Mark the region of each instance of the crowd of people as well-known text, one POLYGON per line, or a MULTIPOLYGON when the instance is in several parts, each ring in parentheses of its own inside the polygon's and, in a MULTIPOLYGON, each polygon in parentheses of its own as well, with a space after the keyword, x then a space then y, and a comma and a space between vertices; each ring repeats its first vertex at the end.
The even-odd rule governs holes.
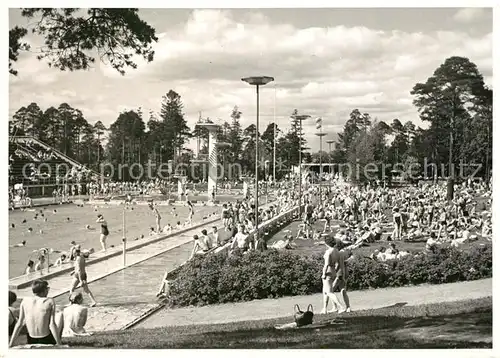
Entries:
POLYGON ((331 229, 331 221, 341 221, 337 234, 343 241, 362 240, 366 242, 373 242, 383 239, 389 241, 425 241, 432 239, 442 243, 446 242, 456 245, 481 237, 491 240, 492 227, 491 218, 491 206, 492 192, 483 182, 471 182, 455 185, 455 198, 451 201, 446 200, 447 190, 445 185, 431 185, 411 186, 402 188, 372 187, 368 186, 363 188, 347 185, 331 185, 321 190, 318 186, 310 188, 304 195, 305 212, 308 218, 302 225, 299 235, 305 234, 308 239, 311 234, 319 234, 312 230, 311 224, 319 220, 324 222, 323 233, 331 229), (311 197, 316 199, 317 205, 313 206, 310 202, 311 197))
MULTIPOLYGON (((277 241, 269 247, 279 249, 293 249, 295 239, 311 239, 321 245, 325 245, 324 266, 321 275, 323 283, 323 312, 349 312, 351 308, 347 292, 345 263, 353 257, 353 250, 374 243, 386 243, 373 251, 369 257, 374 260, 385 261, 401 259, 412 254, 396 247, 398 241, 421 241, 429 252, 441 245, 459 246, 480 237, 491 241, 491 190, 485 183, 469 181, 455 186, 455 198, 451 201, 446 200, 446 186, 426 184, 399 188, 391 188, 378 185, 354 186, 332 177, 325 186, 311 185, 305 187, 301 197, 294 188, 294 178, 286 178, 267 187, 274 200, 267 205, 259 207, 258 214, 255 218, 255 202, 249 187, 243 199, 222 204, 220 215, 222 227, 214 225, 193 236, 193 247, 190 258, 224 250, 231 254, 237 251, 244 253, 253 250, 266 250, 274 227, 280 228, 298 215, 292 209, 301 205, 301 215, 296 237, 292 236, 291 231, 285 232, 284 240, 277 241), (268 223, 258 235, 254 235, 257 222, 261 228, 263 223, 268 223), (271 221, 282 214, 291 212, 289 216, 271 221), (328 305, 331 301, 334 307, 328 311, 328 305), (335 295, 340 292, 343 302, 335 295)), ((61 334, 85 334, 84 325, 76 323, 85 321, 86 311, 82 310, 83 295, 74 293, 74 289, 80 285, 89 296, 93 307, 97 303, 88 287, 84 261, 94 250, 83 250, 73 241, 72 247, 57 260, 56 265, 73 262, 74 268, 70 297, 71 304, 58 319, 52 317, 52 313, 40 318, 45 323, 36 328, 28 327, 28 336, 36 339, 30 342, 45 342, 60 343, 61 334)), ((22 303, 18 317, 14 312, 9 319, 9 330, 13 337, 18 335, 20 322, 24 322, 34 307, 47 306, 47 312, 56 312, 52 301, 46 297, 47 286, 41 281, 33 284, 34 299, 22 303)), ((155 219, 151 234, 170 233, 190 225, 195 208, 187 199, 188 215, 186 222, 178 221, 175 227, 169 223, 162 227, 162 218, 157 206, 152 202, 148 205, 155 219)), ((101 226, 100 239, 102 250, 106 251, 106 238, 109 232, 106 222, 101 214, 96 221, 101 226)), ((146 187, 123 184, 123 186, 104 186, 104 190, 142 190, 146 187)), ((168 295, 168 276, 166 272, 158 294, 161 298, 168 295)), ((42 252, 39 262, 30 264, 39 270, 44 265, 42 252)), ((145 186, 153 189, 162 182, 145 186)), ((129 193, 126 206, 133 202, 129 193)))
MULTIPOLYGON (((245 253, 254 250, 264 251, 268 249, 267 244, 275 229, 289 223, 291 217, 296 217, 296 213, 291 210, 299 205, 299 199, 294 190, 286 189, 291 183, 282 183, 272 189, 273 202, 258 209, 257 221, 255 219, 255 205, 254 198, 249 194, 244 198, 232 203, 226 203, 222 205, 221 215, 223 235, 222 236, 217 226, 212 226, 210 230, 202 229, 200 233, 193 236, 193 248, 189 260, 193 259, 197 255, 204 255, 225 250, 230 254, 237 252, 245 253), (256 239, 255 230, 258 222, 259 228, 259 234, 256 239), (260 227, 266 222, 265 229, 260 227), (287 213, 289 217, 282 215, 287 213)), ((168 296, 169 281, 167 272, 163 278, 157 296, 162 297, 168 296)))

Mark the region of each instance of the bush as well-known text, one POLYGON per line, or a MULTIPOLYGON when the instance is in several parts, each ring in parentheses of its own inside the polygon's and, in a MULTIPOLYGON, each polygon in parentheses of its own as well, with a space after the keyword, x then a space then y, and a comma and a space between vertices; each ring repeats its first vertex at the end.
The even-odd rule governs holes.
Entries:
MULTIPOLYGON (((246 254, 236 253, 229 256, 224 253, 196 257, 185 265, 178 269, 170 287, 170 296, 167 302, 170 306, 202 305, 311 294, 322 292, 321 273, 323 265, 322 255, 304 256, 287 251, 269 250, 264 252, 253 251, 246 254)), ((426 283, 435 284, 473 280, 492 276, 492 245, 476 247, 467 252, 452 248, 442 248, 433 253, 410 256, 394 261, 380 262, 365 258, 357 257, 347 263, 347 280, 349 290, 361 290, 371 288, 396 287, 426 283)))

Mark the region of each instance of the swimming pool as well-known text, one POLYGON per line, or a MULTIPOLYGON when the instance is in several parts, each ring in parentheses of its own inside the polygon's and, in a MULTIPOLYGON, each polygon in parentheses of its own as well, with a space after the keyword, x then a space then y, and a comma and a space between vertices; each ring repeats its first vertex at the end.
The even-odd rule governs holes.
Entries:
MULTIPOLYGON (((74 204, 59 205, 34 208, 33 211, 22 211, 18 210, 9 212, 9 278, 16 277, 24 274, 27 262, 30 258, 35 262, 37 256, 32 252, 46 246, 56 250, 66 251, 71 247, 70 243, 73 239, 85 249, 93 248, 97 251, 100 250, 99 236, 101 227, 95 222, 98 214, 102 214, 108 223, 110 233, 107 240, 108 246, 115 245, 121 245, 123 206, 109 205, 101 205, 97 207, 89 205, 78 206, 74 204), (27 244, 23 247, 12 247, 25 239, 27 244), (38 214, 37 220, 33 218, 38 214), (85 228, 90 224, 90 229, 85 228), (27 231, 31 228, 32 232, 27 231)), ((127 239, 132 240, 140 235, 149 236, 150 227, 155 227, 155 216, 147 206, 141 205, 134 205, 131 209, 125 210, 126 232, 127 239)), ((174 227, 177 221, 184 222, 187 218, 188 208, 184 206, 157 206, 162 217, 161 226, 171 223, 174 227)), ((220 215, 220 207, 200 206, 194 206, 193 222, 199 222, 208 215, 220 215)), ((50 254, 51 263, 55 262, 59 254, 50 254)))

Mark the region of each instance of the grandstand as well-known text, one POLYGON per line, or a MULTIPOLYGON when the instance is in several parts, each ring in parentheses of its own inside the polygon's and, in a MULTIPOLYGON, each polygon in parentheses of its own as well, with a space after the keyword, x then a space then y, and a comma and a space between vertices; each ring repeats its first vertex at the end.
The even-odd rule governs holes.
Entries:
POLYGON ((9 186, 13 186, 21 184, 24 188, 28 188, 30 192, 30 196, 50 196, 53 190, 68 184, 83 184, 100 178, 99 173, 89 169, 66 155, 35 138, 27 136, 11 136, 9 139, 9 186))

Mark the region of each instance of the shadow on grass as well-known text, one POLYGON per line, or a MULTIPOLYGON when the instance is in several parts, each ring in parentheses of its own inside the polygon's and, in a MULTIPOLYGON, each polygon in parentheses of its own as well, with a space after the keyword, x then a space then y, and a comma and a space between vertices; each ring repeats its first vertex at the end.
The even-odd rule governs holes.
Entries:
POLYGON ((156 348, 236 348, 240 349, 305 348, 342 348, 346 349, 367 348, 492 348, 492 307, 490 298, 473 301, 464 301, 459 303, 403 307, 404 302, 378 310, 362 311, 340 316, 318 316, 313 325, 291 330, 275 330, 274 325, 289 322, 287 318, 272 320, 241 322, 219 325, 173 327, 150 330, 140 329, 99 334, 89 337, 74 338, 65 343, 75 348, 127 348, 131 349, 156 348))

